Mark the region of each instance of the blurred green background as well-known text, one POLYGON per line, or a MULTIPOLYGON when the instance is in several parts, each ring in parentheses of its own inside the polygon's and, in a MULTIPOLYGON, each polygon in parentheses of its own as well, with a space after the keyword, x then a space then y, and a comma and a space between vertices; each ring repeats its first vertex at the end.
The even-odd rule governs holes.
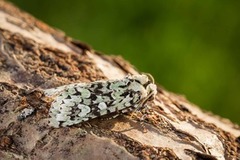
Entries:
POLYGON ((63 30, 66 34, 89 44, 95 49, 103 52, 107 54, 114 54, 121 55, 133 64, 141 71, 150 73, 154 76, 156 81, 167 89, 171 91, 185 95, 189 100, 205 109, 230 119, 234 122, 240 124, 240 102, 240 28, 240 1, 234 0, 187 0, 183 1, 171 0, 166 1, 160 0, 145 1, 141 0, 120 0, 116 1, 112 0, 90 0, 84 1, 70 0, 66 1, 54 0, 11 0, 14 4, 50 25, 63 30))

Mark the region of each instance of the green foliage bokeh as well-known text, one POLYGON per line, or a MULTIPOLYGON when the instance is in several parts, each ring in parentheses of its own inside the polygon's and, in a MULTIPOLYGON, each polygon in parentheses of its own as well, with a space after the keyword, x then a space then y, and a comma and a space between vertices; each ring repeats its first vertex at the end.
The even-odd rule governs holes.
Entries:
POLYGON ((169 90, 175 92, 185 95, 191 101, 204 108, 240 124, 240 110, 239 106, 240 96, 240 29, 240 1, 232 0, 209 0, 205 1, 189 0, 182 1, 172 0, 167 1, 157 0, 148 1, 138 0, 120 0, 116 1, 112 0, 92 0, 84 1, 70 0, 66 1, 54 0, 10 0, 15 4, 48 24, 63 30, 66 34, 89 44, 95 49, 108 54, 114 54, 121 55, 133 64, 141 71, 151 73, 157 82, 169 90))

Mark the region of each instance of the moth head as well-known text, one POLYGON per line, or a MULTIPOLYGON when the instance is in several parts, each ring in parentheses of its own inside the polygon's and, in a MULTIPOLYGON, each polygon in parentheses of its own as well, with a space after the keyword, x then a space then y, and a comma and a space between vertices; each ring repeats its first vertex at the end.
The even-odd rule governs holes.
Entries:
POLYGON ((139 87, 136 88, 135 86, 134 88, 139 90, 142 94, 142 98, 139 103, 135 106, 136 110, 140 110, 140 109, 145 107, 145 105, 149 100, 153 100, 155 96, 157 93, 157 87, 154 83, 154 81, 153 77, 149 74, 144 74, 140 75, 134 75, 133 78, 137 83, 141 85, 141 87, 138 86, 140 85, 135 85, 139 87))
POLYGON ((143 87, 144 85, 144 87, 146 91, 146 96, 145 101, 152 99, 157 93, 157 87, 154 83, 154 78, 149 74, 144 74, 140 75, 134 75, 134 79, 139 82, 143 87))

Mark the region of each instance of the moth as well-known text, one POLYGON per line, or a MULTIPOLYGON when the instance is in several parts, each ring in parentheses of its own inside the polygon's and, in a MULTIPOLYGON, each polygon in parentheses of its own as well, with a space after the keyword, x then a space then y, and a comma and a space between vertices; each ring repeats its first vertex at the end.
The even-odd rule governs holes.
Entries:
POLYGON ((157 88, 152 77, 150 75, 143 74, 139 75, 128 75, 122 79, 101 81, 96 81, 89 83, 78 83, 61 86, 56 88, 48 89, 44 90, 45 95, 51 97, 53 100, 49 111, 50 119, 50 125, 56 127, 63 127, 70 126, 76 124, 96 118, 107 115, 117 115, 128 112, 141 109, 141 108, 145 107, 146 102, 154 98, 157 92, 157 88))

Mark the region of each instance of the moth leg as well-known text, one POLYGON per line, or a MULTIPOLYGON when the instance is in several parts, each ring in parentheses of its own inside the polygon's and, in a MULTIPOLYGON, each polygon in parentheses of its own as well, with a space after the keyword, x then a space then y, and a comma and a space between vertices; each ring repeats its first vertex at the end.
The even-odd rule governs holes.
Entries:
POLYGON ((143 105, 145 106, 137 107, 132 111, 132 112, 130 116, 131 119, 134 115, 134 113, 138 112, 142 114, 141 119, 140 117, 140 121, 144 121, 147 116, 147 115, 142 113, 141 111, 142 109, 143 111, 144 109, 144 111, 152 107, 148 105, 143 105), (141 109, 140 111, 140 107, 141 109))
POLYGON ((102 120, 110 120, 118 117, 119 116, 121 115, 119 114, 117 114, 112 116, 106 117, 101 117, 102 120))

